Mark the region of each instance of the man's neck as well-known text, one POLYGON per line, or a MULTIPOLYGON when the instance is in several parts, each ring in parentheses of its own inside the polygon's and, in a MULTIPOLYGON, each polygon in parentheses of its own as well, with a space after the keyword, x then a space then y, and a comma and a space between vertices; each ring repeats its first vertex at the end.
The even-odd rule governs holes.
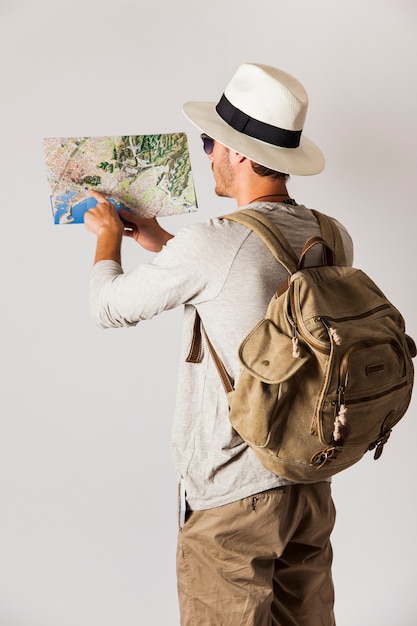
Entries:
POLYGON ((242 190, 238 195, 237 199, 238 207, 257 201, 272 202, 282 202, 290 197, 285 184, 280 181, 280 185, 259 185, 250 187, 246 190, 242 190))

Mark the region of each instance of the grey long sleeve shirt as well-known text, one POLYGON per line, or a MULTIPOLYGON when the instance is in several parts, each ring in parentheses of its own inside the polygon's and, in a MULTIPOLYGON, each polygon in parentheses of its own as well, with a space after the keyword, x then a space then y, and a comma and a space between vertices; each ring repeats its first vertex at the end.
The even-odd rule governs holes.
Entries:
MULTIPOLYGON (((252 451, 233 430, 229 421, 226 395, 208 349, 204 348, 203 360, 198 364, 186 363, 196 308, 201 316, 206 332, 232 378, 237 381, 241 372, 236 353, 241 340, 264 315, 270 299, 287 274, 256 234, 237 222, 215 218, 207 222, 182 229, 149 263, 140 265, 133 271, 125 273, 120 265, 112 261, 101 261, 93 267, 90 288, 90 309, 94 320, 101 327, 131 326, 174 307, 184 306, 183 336, 172 444, 172 452, 179 479, 184 483, 188 502, 192 509, 205 509, 222 505, 289 482, 272 474, 263 467, 252 451)), ((252 203, 251 207, 268 215, 280 228, 298 255, 306 239, 321 232, 311 211, 302 206, 294 206, 278 203, 252 203)), ((348 264, 352 264, 353 256, 352 242, 345 229, 340 226, 348 264)), ((313 257, 310 264, 317 262, 313 257)))

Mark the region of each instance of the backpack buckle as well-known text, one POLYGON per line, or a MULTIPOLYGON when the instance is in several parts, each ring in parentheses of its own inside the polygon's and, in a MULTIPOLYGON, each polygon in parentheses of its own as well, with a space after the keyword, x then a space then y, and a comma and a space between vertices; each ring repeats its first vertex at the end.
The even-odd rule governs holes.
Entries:
POLYGON ((319 469, 325 465, 325 463, 329 462, 333 459, 340 453, 343 448, 339 446, 330 446, 318 452, 313 455, 310 460, 310 465, 314 467, 315 469, 319 469))

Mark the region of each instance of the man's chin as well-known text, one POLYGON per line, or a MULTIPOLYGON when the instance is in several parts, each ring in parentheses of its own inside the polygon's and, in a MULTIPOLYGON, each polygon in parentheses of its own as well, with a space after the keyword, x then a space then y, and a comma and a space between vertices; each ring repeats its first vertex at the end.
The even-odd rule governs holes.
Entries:
POLYGON ((215 190, 215 194, 220 197, 230 197, 230 195, 225 191, 220 188, 216 187, 215 190))

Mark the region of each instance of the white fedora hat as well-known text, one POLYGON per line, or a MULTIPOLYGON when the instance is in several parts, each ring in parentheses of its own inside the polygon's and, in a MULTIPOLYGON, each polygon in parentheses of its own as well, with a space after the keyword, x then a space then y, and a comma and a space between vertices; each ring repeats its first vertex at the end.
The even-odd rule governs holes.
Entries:
POLYGON ((188 102, 184 104, 183 111, 187 118, 205 133, 227 147, 268 168, 285 173, 299 175, 312 175, 321 172, 324 167, 324 157, 319 148, 302 133, 308 106, 308 95, 297 79, 285 72, 271 66, 247 63, 239 67, 218 103, 210 102, 188 102))

